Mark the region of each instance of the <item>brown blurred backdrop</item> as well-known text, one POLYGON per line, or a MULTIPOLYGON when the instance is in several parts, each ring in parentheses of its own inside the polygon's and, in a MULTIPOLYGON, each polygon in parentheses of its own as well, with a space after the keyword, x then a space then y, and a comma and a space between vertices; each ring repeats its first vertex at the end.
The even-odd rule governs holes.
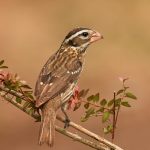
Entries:
MULTIPOLYGON (((149 67, 150 59, 150 0, 114 0, 96 0, 92 1, 84 0, 42 0, 0 0, 0 59, 5 59, 7 64, 12 72, 17 73, 33 87, 37 78, 40 69, 51 54, 58 49, 63 39, 67 32, 75 27, 88 27, 100 31, 104 36, 104 40, 93 44, 88 50, 85 67, 79 82, 80 88, 90 88, 92 92, 100 91, 102 97, 111 98, 113 92, 122 86, 117 77, 130 77, 129 85, 138 98, 138 101, 134 101, 132 109, 125 109, 121 112, 118 125, 116 139, 115 143, 127 150, 150 150, 150 145, 149 140, 150 136, 150 132, 149 128, 150 124, 149 110, 150 100, 150 91, 149 87, 150 79, 150 71, 149 67)), ((46 146, 41 147, 37 145, 37 140, 39 127, 39 123, 35 123, 34 120, 5 101, 0 101, 0 150, 31 150, 35 149, 40 150, 46 150, 50 149, 46 146)), ((71 148, 73 150, 80 149, 85 150, 92 149, 88 147, 73 141, 57 133, 56 137, 55 150, 67 150, 71 148)), ((80 123, 80 117, 84 110, 80 110, 75 112, 69 113, 73 121, 81 124, 94 132, 103 136, 101 129, 101 121, 97 118, 90 119, 87 123, 80 123)))

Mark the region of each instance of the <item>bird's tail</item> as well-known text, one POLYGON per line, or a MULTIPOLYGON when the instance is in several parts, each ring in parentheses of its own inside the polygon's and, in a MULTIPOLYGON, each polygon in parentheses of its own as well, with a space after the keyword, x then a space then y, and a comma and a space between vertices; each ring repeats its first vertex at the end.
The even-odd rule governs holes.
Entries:
POLYGON ((50 105, 51 102, 49 102, 45 104, 41 110, 42 110, 41 123, 42 121, 41 125, 39 139, 39 144, 41 145, 45 143, 49 145, 51 148, 54 144, 55 132, 55 127, 56 113, 55 109, 51 106, 50 107, 51 103, 50 105))

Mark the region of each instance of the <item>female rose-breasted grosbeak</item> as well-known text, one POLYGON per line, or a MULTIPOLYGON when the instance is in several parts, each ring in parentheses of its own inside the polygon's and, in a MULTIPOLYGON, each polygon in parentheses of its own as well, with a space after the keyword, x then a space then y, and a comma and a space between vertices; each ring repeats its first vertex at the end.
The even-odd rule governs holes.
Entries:
POLYGON ((67 34, 59 49, 51 56, 43 67, 38 78, 35 89, 36 103, 36 107, 38 107, 41 111, 41 123, 42 121, 40 132, 39 140, 39 144, 47 143, 49 146, 53 146, 54 142, 55 130, 55 126, 56 112, 59 106, 63 104, 64 98, 66 101, 70 99, 73 94, 77 81, 82 70, 82 66, 84 61, 84 55, 86 51, 86 48, 92 43, 98 40, 103 38, 103 37, 100 33, 90 29, 86 28, 76 28, 67 34))

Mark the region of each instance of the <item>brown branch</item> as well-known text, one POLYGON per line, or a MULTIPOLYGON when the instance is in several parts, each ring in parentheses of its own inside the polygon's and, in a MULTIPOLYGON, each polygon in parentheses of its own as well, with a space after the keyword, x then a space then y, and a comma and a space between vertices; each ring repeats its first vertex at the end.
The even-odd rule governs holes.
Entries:
MULTIPOLYGON (((74 140, 89 146, 95 149, 102 150, 123 150, 123 149, 114 144, 99 136, 90 131, 75 123, 71 121, 70 124, 70 126, 83 133, 92 138, 96 140, 95 142, 94 140, 94 142, 87 139, 83 138, 77 134, 72 133, 64 129, 57 126, 56 127, 56 131, 73 139, 75 139, 74 140), (96 141, 99 141, 98 144, 96 141)), ((33 111, 31 113, 27 108, 23 108, 23 106, 12 99, 7 95, 4 97, 3 98, 18 108, 23 111, 27 114, 36 119, 38 119, 41 117, 33 111)), ((26 101, 26 98, 22 97, 22 94, 19 93, 15 91, 11 90, 8 89, 2 86, 0 86, 0 91, 8 92, 9 94, 20 98, 26 101)), ((57 116, 57 119, 62 122, 64 122, 65 119, 59 116, 57 116)))

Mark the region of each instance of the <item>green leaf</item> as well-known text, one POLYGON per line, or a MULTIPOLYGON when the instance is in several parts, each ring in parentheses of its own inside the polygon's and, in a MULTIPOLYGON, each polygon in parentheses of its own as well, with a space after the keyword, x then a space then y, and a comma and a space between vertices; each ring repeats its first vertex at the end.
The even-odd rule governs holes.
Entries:
POLYGON ((103 124, 105 122, 109 119, 110 114, 111 113, 107 111, 103 113, 102 120, 103 124))
POLYGON ((24 96, 29 98, 33 100, 34 98, 32 94, 33 94, 33 91, 23 91, 23 94, 24 96))
POLYGON ((93 101, 94 97, 94 95, 92 95, 88 97, 87 100, 87 101, 91 102, 89 101, 93 101))
POLYGON ((84 95, 84 91, 86 90, 82 89, 84 90, 81 90, 78 94, 79 97, 82 97, 84 95))
POLYGON ((28 85, 21 85, 21 87, 28 89, 33 89, 28 85))
POLYGON ((113 99, 109 101, 107 105, 109 107, 113 105, 114 101, 114 99, 113 99))
POLYGON ((30 116, 31 115, 35 112, 34 108, 31 108, 29 111, 30 116))
POLYGON ((86 115, 90 116, 90 115, 95 113, 95 109, 94 108, 90 108, 86 111, 86 115))
POLYGON ((20 104, 21 104, 22 100, 21 98, 17 97, 16 98, 16 102, 20 104))
POLYGON ((118 95, 124 92, 124 89, 120 89, 117 93, 117 95, 118 95))
POLYGON ((0 68, 9 68, 6 66, 0 66, 0 68))
POLYGON ((95 109, 94 108, 90 108, 84 113, 86 113, 84 117, 81 118, 82 123, 83 122, 87 121, 92 114, 95 114, 95 109))
POLYGON ((107 134, 109 133, 108 129, 105 127, 104 126, 103 131, 106 135, 107 134))
POLYGON ((85 109, 88 109, 89 107, 89 103, 87 102, 84 106, 85 109))
POLYGON ((77 103, 76 104, 73 110, 74 111, 75 111, 80 108, 81 104, 81 101, 80 101, 77 103))
POLYGON ((84 122, 88 120, 88 117, 81 117, 81 122, 84 122))
POLYGON ((105 106, 107 104, 107 100, 106 99, 102 99, 100 102, 101 106, 105 106))
POLYGON ((84 89, 80 91, 78 95, 78 96, 83 98, 88 94, 89 90, 89 89, 84 90, 84 89))
POLYGON ((111 132, 112 132, 113 128, 113 126, 111 125, 109 125, 103 129, 104 133, 107 134, 111 132))
POLYGON ((33 93, 33 91, 23 91, 25 95, 29 95, 33 93))
POLYGON ((27 96, 33 100, 34 99, 33 95, 30 94, 27 96))
POLYGON ((1 66, 4 62, 4 60, 1 60, 0 63, 1 66))
POLYGON ((102 107, 95 112, 104 112, 105 108, 104 110, 104 107, 102 107))
POLYGON ((115 106, 120 106, 121 98, 119 98, 115 100, 115 106))
MULTIPOLYGON (((119 98, 115 100, 115 107, 118 106, 120 106, 121 98, 119 98)), ((114 99, 113 99, 109 101, 107 105, 109 107, 113 106, 114 104, 114 99)))
POLYGON ((99 93, 97 93, 97 94, 89 96, 87 99, 87 101, 89 101, 98 102, 99 100, 99 93))
POLYGON ((25 102, 23 106, 24 109, 33 107, 33 104, 30 102, 25 102))
POLYGON ((131 105, 126 101, 122 102, 121 101, 121 105, 125 106, 126 107, 131 107, 131 105))
POLYGON ((93 102, 98 102, 99 100, 99 93, 98 93, 96 94, 95 94, 93 98, 93 102))
POLYGON ((129 98, 134 99, 136 100, 137 98, 135 95, 130 92, 127 92, 125 96, 129 98))

